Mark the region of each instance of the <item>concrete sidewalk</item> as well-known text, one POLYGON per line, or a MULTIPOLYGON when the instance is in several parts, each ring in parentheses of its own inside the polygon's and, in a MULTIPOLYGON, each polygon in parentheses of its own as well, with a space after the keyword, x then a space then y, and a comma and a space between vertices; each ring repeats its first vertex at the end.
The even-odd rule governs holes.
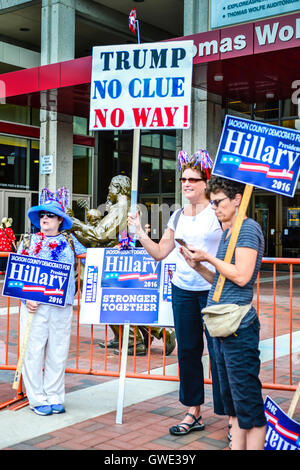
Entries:
MULTIPOLYGON (((0 449, 29 450, 36 449, 59 450, 93 449, 112 450, 212 450, 228 449, 227 432, 227 418, 215 415, 213 409, 211 384, 205 386, 206 401, 202 408, 203 421, 206 426, 205 430, 200 432, 192 432, 185 436, 171 436, 168 431, 170 426, 180 422, 184 415, 183 407, 178 401, 179 382, 126 378, 124 406, 121 424, 116 424, 116 412, 118 397, 119 379, 113 379, 97 384, 97 380, 101 381, 100 377, 94 378, 96 384, 70 392, 66 396, 66 413, 44 417, 38 416, 30 410, 28 406, 17 411, 7 409, 0 412, 0 449)), ((284 411, 288 410, 293 393, 269 390, 264 392, 264 396, 269 395, 284 411)), ((262 369, 268 368, 272 353, 267 339, 261 342, 262 369)), ((286 353, 286 336, 277 338, 278 347, 277 358, 283 357, 286 353)), ((293 335, 294 349, 300 351, 300 331, 293 335)), ((178 364, 172 364, 167 371, 167 375, 176 375, 178 364)), ((203 359, 205 375, 208 376, 208 359, 206 355, 203 359)), ((68 388, 73 381, 73 374, 67 374, 66 381, 68 388)), ((300 421, 299 406, 293 419, 300 421)), ((153 370, 152 373, 159 374, 160 370, 153 370)), ((285 375, 285 370, 276 371, 285 375)))
MULTIPOLYGON (((170 426, 181 422, 186 411, 178 400, 179 381, 139 379, 127 378, 125 385, 125 397, 122 424, 116 424, 119 379, 85 374, 66 374, 66 413, 44 417, 35 415, 27 406, 16 411, 6 408, 0 412, 0 449, 5 450, 116 450, 165 450, 171 452, 178 450, 228 450, 227 431, 228 419, 214 414, 213 409, 211 384, 205 386, 205 403, 201 408, 205 430, 200 432, 192 432, 184 436, 170 436, 169 431, 170 426)), ((272 276, 266 272, 262 279, 259 310, 261 325, 261 380, 270 384, 273 380, 273 366, 275 365, 276 383, 288 384, 290 379, 289 374, 289 283, 287 274, 280 274, 277 286, 275 334, 276 352, 273 358, 273 334, 274 330, 273 311, 272 276)), ((297 384, 300 379, 300 277, 296 275, 294 283, 293 308, 292 363, 292 383, 297 384)), ((12 300, 9 324, 10 333, 9 356, 11 363, 15 364, 18 308, 12 300)), ((89 368, 90 338, 90 330, 82 326, 80 330, 79 347, 80 367, 89 368)), ((11 386, 15 371, 0 370, 0 403, 14 396, 11 386)), ((268 395, 287 413, 294 393, 287 391, 263 390, 264 397, 268 395)), ((151 374, 158 374, 161 363, 161 342, 153 341, 151 348, 151 374)), ((98 346, 98 341, 103 338, 104 326, 94 328, 93 341, 94 361, 103 360, 103 351, 98 346)), ((178 372, 176 349, 167 357, 166 375, 177 376, 178 372)), ((76 360, 76 324, 71 343, 68 366, 72 369, 76 360)), ((140 356, 137 360, 137 372, 146 371, 148 358, 140 356)), ((109 356, 109 366, 118 371, 118 358, 110 349, 109 356)), ((0 320, 5 326, 5 299, 0 296, 0 320)), ((0 338, 0 363, 4 363, 5 351, 3 338, 0 338)), ((300 403, 293 418, 300 423, 300 403)), ((208 377, 208 366, 207 355, 203 359, 206 377, 208 377)), ((131 356, 127 361, 131 367, 133 360, 131 356)))

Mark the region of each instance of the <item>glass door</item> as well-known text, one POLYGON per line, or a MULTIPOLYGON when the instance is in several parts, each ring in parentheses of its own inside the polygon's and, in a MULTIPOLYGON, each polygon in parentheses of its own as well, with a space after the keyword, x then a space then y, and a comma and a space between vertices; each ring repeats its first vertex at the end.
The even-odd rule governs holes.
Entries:
POLYGON ((254 191, 254 211, 253 218, 261 225, 265 240, 265 248, 264 257, 282 257, 282 219, 281 200, 281 196, 275 194, 259 191, 254 191))
POLYGON ((30 193, 21 193, 10 191, 4 191, 3 198, 4 202, 3 207, 3 212, 1 217, 11 217, 13 220, 12 228, 18 241, 19 241, 21 235, 26 232, 30 232, 31 228, 30 226, 30 222, 27 216, 27 212, 30 207, 31 203, 31 197, 30 193))
POLYGON ((272 193, 254 190, 254 212, 252 216, 261 226, 265 239, 265 257, 273 257, 296 258, 300 257, 300 194, 298 191, 293 198, 286 197, 272 193))

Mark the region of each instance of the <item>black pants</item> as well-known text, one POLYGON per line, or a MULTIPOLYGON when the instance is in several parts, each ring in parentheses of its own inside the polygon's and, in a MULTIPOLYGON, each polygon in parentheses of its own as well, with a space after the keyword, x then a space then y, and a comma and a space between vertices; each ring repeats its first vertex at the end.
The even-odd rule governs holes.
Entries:
MULTIPOLYGON (((179 401, 186 406, 198 406, 204 403, 204 378, 202 360, 204 346, 203 337, 203 324, 201 311, 206 305, 207 301, 208 291, 189 291, 181 289, 172 284, 172 304, 177 342, 180 382, 179 401)), ((214 412, 218 414, 224 414, 223 405, 221 400, 219 383, 212 340, 207 331, 205 330, 210 359, 211 371, 213 386, 214 412)))

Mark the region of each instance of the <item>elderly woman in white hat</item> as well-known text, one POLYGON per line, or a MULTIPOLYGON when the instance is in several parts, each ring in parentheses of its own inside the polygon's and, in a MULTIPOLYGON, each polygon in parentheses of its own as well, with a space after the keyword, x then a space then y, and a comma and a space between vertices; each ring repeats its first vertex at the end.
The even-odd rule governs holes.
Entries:
MULTIPOLYGON (((22 373, 30 408, 36 413, 43 416, 64 412, 65 384, 65 370, 69 348, 75 290, 74 268, 72 270, 64 308, 53 305, 43 304, 28 300, 22 303, 21 316, 21 338, 24 334, 27 321, 28 312, 34 314, 26 351, 25 359, 22 373)), ((63 204, 59 201, 50 199, 42 204, 29 209, 28 216, 31 221, 40 231, 31 235, 29 246, 24 246, 24 239, 18 248, 19 253, 35 257, 67 263, 74 265, 75 257, 74 253, 79 254, 86 252, 86 248, 72 235, 74 252, 66 237, 61 231, 71 229, 73 220, 66 214, 63 204)))
MULTIPOLYGON (((0 230, 0 251, 8 253, 16 250, 15 240, 16 240, 15 234, 11 228, 13 220, 12 218, 3 217, 1 221, 0 230)), ((8 257, 0 257, 0 274, 5 274, 7 262, 8 257)))

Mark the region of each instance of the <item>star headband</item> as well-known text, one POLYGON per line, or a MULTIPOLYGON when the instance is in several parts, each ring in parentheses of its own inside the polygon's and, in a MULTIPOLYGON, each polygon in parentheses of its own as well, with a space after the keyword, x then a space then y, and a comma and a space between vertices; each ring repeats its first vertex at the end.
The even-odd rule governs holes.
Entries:
POLYGON ((199 165, 200 166, 200 170, 206 172, 207 180, 209 179, 209 171, 207 171, 213 167, 213 162, 209 155, 207 151, 203 149, 198 149, 191 157, 186 151, 182 150, 181 150, 178 155, 178 160, 179 170, 182 170, 182 166, 191 162, 194 162, 195 167, 199 165))
POLYGON ((69 193, 67 189, 68 188, 62 187, 55 192, 50 191, 48 188, 43 188, 40 195, 40 203, 41 205, 45 203, 46 201, 51 200, 57 201, 61 206, 64 213, 68 205, 69 193))

